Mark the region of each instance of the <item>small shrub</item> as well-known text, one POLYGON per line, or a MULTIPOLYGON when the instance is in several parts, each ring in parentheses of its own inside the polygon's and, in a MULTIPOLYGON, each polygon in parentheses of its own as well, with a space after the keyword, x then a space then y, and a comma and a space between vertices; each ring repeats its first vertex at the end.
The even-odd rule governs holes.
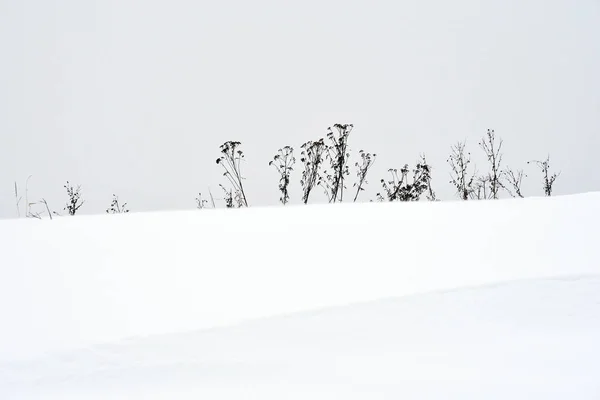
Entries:
POLYGON ((426 191, 430 189, 431 169, 423 156, 417 164, 416 168, 412 170, 413 174, 412 182, 409 182, 408 175, 410 171, 407 163, 401 170, 399 175, 397 169, 391 169, 387 171, 392 175, 392 179, 387 181, 381 178, 381 183, 385 192, 384 195, 378 192, 377 197, 379 201, 387 200, 388 201, 419 201, 422 194, 426 191))
POLYGON ((73 187, 68 180, 64 186, 67 192, 68 200, 64 209, 69 215, 74 216, 85 202, 82 198, 81 191, 81 186, 73 187))

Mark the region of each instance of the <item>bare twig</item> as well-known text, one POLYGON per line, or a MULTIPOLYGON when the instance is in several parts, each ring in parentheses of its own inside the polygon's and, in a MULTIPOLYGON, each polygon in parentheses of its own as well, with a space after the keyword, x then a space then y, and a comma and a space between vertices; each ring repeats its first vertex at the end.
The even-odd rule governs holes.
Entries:
POLYGON ((214 210, 216 207, 213 195, 211 190, 209 187, 209 193, 211 201, 211 203, 214 210))
POLYGON ((524 177, 526 177, 523 170, 519 170, 515 171, 509 168, 502 172, 507 184, 503 186, 508 193, 513 197, 517 197, 521 198, 525 197, 522 195, 521 188, 522 182, 524 177))
POLYGON ((471 199, 472 198, 479 200, 483 200, 488 199, 488 187, 490 180, 490 176, 480 176, 479 178, 478 176, 474 185, 474 190, 471 195, 471 199))
POLYGON ((49 207, 46 200, 42 198, 41 201, 45 206, 50 219, 51 220, 53 219, 52 214, 50 211, 49 207))
POLYGON ((26 207, 25 214, 26 218, 32 217, 31 210, 31 205, 36 203, 29 203, 28 198, 28 183, 32 175, 29 175, 27 179, 26 178, 25 197, 25 201, 26 207))
POLYGON ((20 219, 20 202, 22 198, 23 197, 19 197, 18 192, 18 188, 16 180, 14 183, 14 191, 16 203, 17 213, 17 215, 20 219))

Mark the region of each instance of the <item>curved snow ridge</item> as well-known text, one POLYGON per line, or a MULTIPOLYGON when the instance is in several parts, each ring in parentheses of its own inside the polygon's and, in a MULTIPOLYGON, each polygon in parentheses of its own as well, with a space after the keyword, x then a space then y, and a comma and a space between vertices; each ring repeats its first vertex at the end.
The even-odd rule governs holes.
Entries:
POLYGON ((186 399, 201 394, 218 396, 233 392, 267 398, 298 393, 321 395, 348 395, 352 398, 385 398, 400 396, 412 398, 489 398, 489 389, 498 390, 491 398, 528 398, 533 392, 544 398, 560 398, 569 393, 576 393, 578 399, 594 399, 600 392, 597 374, 600 368, 600 276, 578 276, 524 280, 403 297, 252 321, 226 328, 132 339, 118 343, 101 345, 27 362, 5 363, 0 366, 0 393, 8 394, 7 399, 27 399, 35 393, 43 393, 43 398, 74 398, 78 395, 117 398, 167 398, 175 392, 184 391, 176 398, 186 399))
MULTIPOLYGON (((597 281, 600 281, 600 274, 561 274, 555 275, 532 278, 516 279, 479 284, 466 285, 450 288, 444 288, 428 291, 419 292, 395 297, 384 297, 369 301, 355 302, 339 305, 330 306, 277 314, 265 317, 247 319, 234 324, 225 325, 187 332, 176 333, 179 334, 196 334, 199 332, 205 332, 220 331, 226 329, 233 329, 240 326, 246 326, 252 324, 258 324, 270 321, 280 321, 305 317, 311 317, 323 314, 329 314, 341 310, 351 309, 355 310, 365 307, 370 307, 374 305, 389 302, 397 303, 414 301, 418 299, 454 293, 456 292, 467 293, 472 291, 477 292, 485 291, 489 289, 494 289, 521 285, 529 283, 540 282, 568 282, 587 281, 593 284, 597 281)), ((145 340, 149 338, 167 337, 173 335, 172 333, 164 334, 130 337, 116 343, 124 345, 133 341, 145 340)))

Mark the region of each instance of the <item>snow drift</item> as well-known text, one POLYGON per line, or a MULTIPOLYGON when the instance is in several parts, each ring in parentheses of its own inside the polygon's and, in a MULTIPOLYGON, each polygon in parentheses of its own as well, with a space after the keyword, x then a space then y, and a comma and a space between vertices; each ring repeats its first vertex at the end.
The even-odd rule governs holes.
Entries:
POLYGON ((202 394, 217 398, 426 398, 565 398, 593 398, 599 394, 600 348, 595 338, 600 337, 600 193, 573 196, 480 202, 402 203, 214 210, 57 218, 53 221, 19 220, 0 222, 0 320, 0 393, 3 398, 136 398, 196 398, 202 394))

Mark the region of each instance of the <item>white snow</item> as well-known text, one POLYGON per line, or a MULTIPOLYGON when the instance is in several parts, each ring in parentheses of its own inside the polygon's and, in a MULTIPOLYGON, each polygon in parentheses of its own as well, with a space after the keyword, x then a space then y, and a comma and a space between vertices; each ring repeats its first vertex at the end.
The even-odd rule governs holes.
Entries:
POLYGON ((598 399, 600 393, 600 193, 571 196, 498 201, 344 205, 153 213, 58 218, 53 221, 19 220, 0 222, 0 399, 236 399, 240 398, 275 399, 507 399, 598 399))

